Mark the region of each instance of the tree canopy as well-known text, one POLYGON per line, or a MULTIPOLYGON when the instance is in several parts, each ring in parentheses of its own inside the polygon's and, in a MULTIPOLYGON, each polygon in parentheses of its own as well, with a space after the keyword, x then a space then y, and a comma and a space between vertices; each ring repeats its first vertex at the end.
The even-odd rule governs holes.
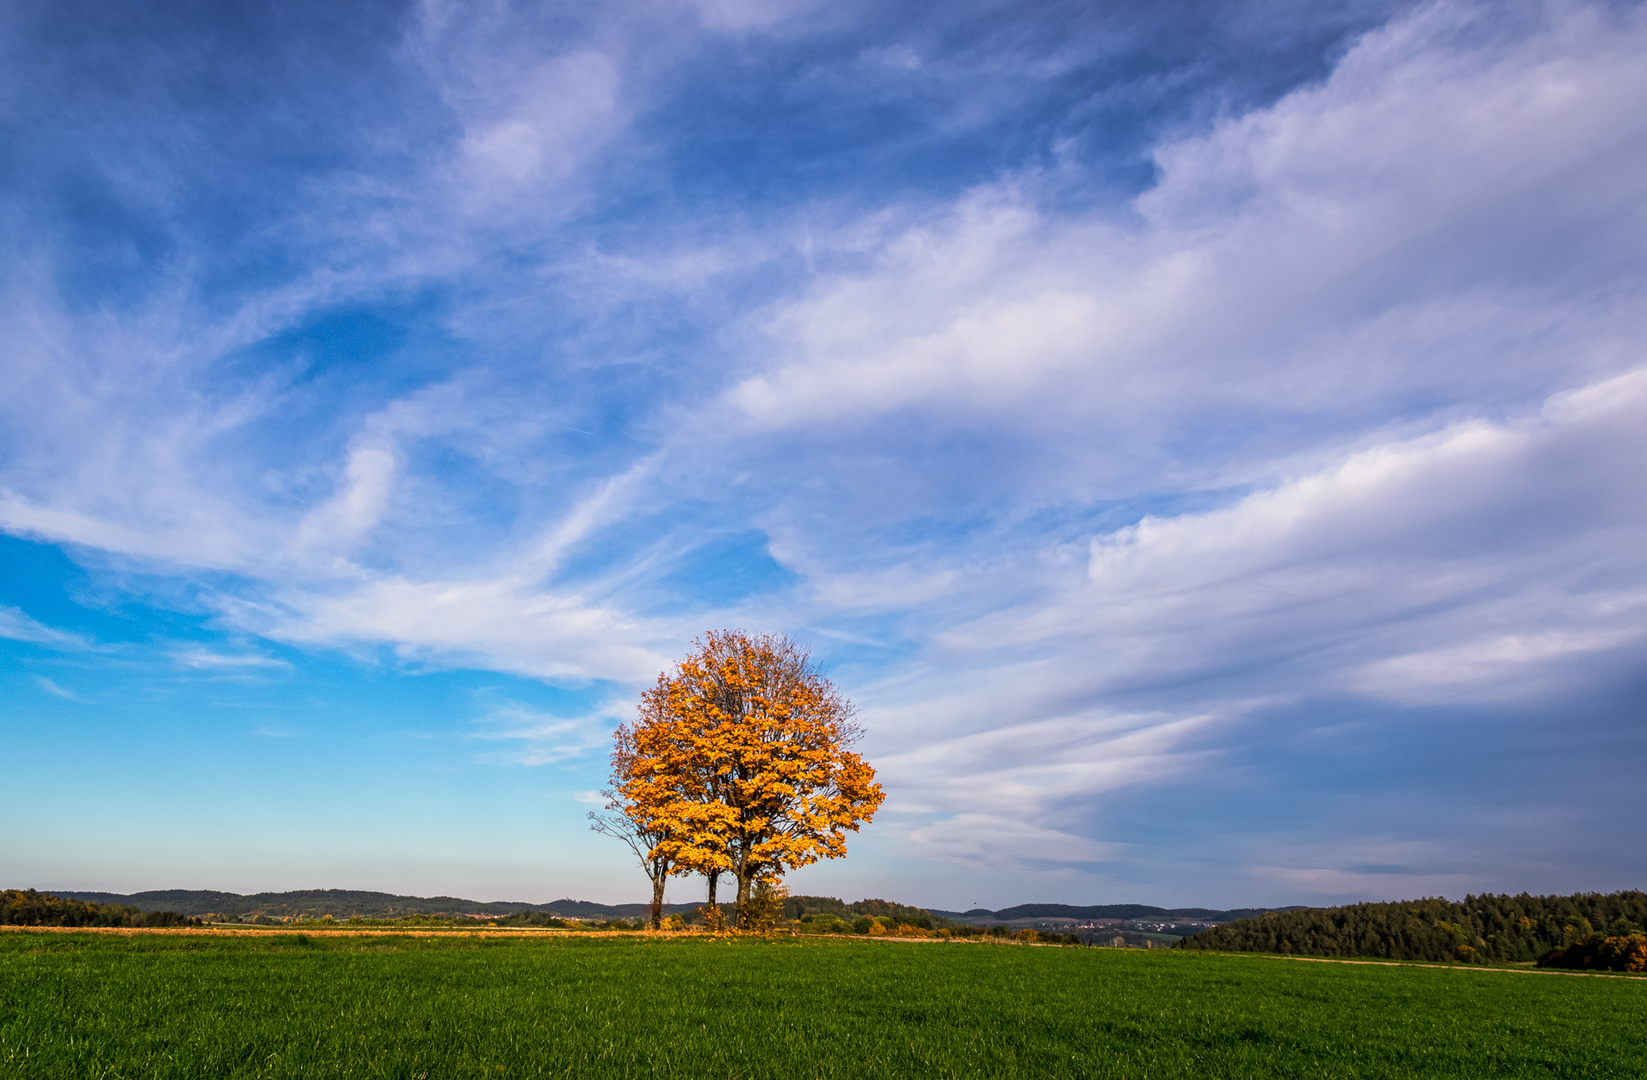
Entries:
MULTIPOLYGON (((652 895, 649 908, 649 919, 654 930, 661 926, 667 878, 673 870, 678 857, 669 833, 642 813, 639 804, 627 804, 610 789, 604 793, 609 798, 602 812, 589 814, 592 830, 620 840, 630 848, 652 884, 652 895)), ((614 778, 626 776, 632 771, 636 760, 635 728, 621 724, 615 734, 611 759, 614 778)))

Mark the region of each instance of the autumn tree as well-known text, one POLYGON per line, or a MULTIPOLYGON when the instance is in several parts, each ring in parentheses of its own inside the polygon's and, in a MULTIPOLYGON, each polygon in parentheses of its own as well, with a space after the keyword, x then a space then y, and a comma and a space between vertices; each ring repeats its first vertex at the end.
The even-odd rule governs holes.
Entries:
MULTIPOLYGON (((602 811, 588 813, 592 830, 619 840, 630 848, 651 881, 652 893, 649 916, 651 929, 661 929, 666 880, 675 869, 675 858, 668 841, 668 834, 647 818, 637 804, 627 803, 618 797, 613 789, 602 792, 608 800, 602 811)), ((611 757, 613 782, 618 783, 632 771, 636 758, 634 728, 622 723, 614 734, 614 745, 611 757)))
POLYGON ((668 857, 672 872, 730 873, 736 882, 740 926, 747 924, 752 887, 758 882, 776 883, 787 870, 846 854, 845 835, 869 821, 885 797, 871 767, 851 749, 861 734, 852 708, 800 647, 785 636, 715 630, 695 641, 693 651, 643 695, 640 720, 627 732, 633 749, 614 778, 615 801, 651 835, 661 837, 650 850, 653 858, 668 857))
MULTIPOLYGON (((670 874, 704 873, 708 880, 708 903, 713 910, 717 902, 716 887, 719 876, 732 868, 724 840, 732 816, 719 797, 723 784, 703 738, 690 719, 680 715, 671 707, 675 699, 670 675, 664 674, 642 696, 637 720, 633 727, 620 726, 615 738, 612 779, 615 807, 635 827, 632 834, 648 838, 651 866, 667 866, 670 874)), ((710 918, 718 925, 718 914, 710 918)))

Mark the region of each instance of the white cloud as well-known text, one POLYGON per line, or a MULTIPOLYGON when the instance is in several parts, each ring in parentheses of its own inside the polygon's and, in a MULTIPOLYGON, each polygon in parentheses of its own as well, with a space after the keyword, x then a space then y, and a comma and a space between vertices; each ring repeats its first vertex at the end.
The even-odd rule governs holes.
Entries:
MULTIPOLYGON (((504 756, 509 762, 530 766, 547 765, 582 757, 607 746, 616 723, 608 710, 573 717, 551 714, 514 702, 506 702, 493 707, 477 724, 478 729, 470 736, 475 739, 520 744, 504 756)), ((580 794, 577 801, 587 802, 580 794)))
POLYGON ((280 659, 254 653, 228 654, 202 648, 191 648, 172 653, 172 659, 183 666, 200 670, 241 671, 249 669, 290 668, 290 663, 280 659))
MULTIPOLYGON (((1186 736, 1209 723, 1210 717, 1120 716, 1093 713, 1015 722, 1001 708, 1006 692, 992 699, 924 703, 919 712, 943 714, 944 720, 922 724, 917 718, 902 735, 917 746, 878 757, 879 767, 891 778, 898 809, 932 812, 986 811, 1005 820, 1021 821, 1072 803, 1087 803, 1099 795, 1181 770, 1190 760, 1174 752, 1186 736), (982 721, 990 725, 982 731, 945 736, 982 721)), ((1033 683, 997 669, 989 674, 1012 686, 1032 710, 1047 703, 1033 683)), ((900 709, 899 720, 912 719, 900 709)))
POLYGON ((914 856, 992 873, 1011 871, 1044 873, 1053 868, 1067 869, 1070 864, 1111 862, 1127 850, 1127 845, 1096 842, 1087 837, 983 814, 965 814, 914 829, 909 833, 909 850, 914 856))
POLYGON ((0 637, 58 648, 84 648, 88 643, 83 637, 47 626, 34 619, 18 608, 0 605, 0 637))
POLYGON ((392 643, 403 656, 495 668, 552 680, 645 680, 666 667, 666 655, 655 648, 661 632, 621 610, 578 598, 541 591, 519 580, 427 581, 387 578, 367 581, 335 593, 294 593, 284 609, 238 605, 234 614, 248 626, 275 639, 304 644, 392 643))
POLYGON ((35 679, 36 683, 50 694, 75 703, 90 704, 89 700, 79 694, 61 686, 51 679, 42 676, 35 679))
POLYGON ((1474 701, 1515 699, 1529 690, 1543 690, 1538 684, 1552 662, 1627 649, 1638 657, 1647 643, 1647 593, 1633 598, 1635 611, 1629 625, 1602 631, 1569 630, 1499 635, 1389 658, 1366 665, 1351 677, 1350 684, 1364 693, 1407 700, 1457 700, 1474 701))
POLYGON ((391 445, 365 443, 351 447, 345 470, 345 483, 332 500, 317 507, 306 519, 300 531, 300 540, 312 543, 316 533, 323 538, 330 534, 355 538, 379 523, 387 505, 399 463, 391 445))
POLYGON ((845 423, 856 430, 877 419, 911 414, 941 426, 1001 425, 1093 445, 1081 462, 1097 482, 1149 483, 1166 469, 1205 473, 1212 462, 1165 458, 1159 445, 1191 443, 1212 426, 1229 452, 1242 453, 1242 438, 1275 452, 1264 427, 1284 421, 1295 429, 1376 427, 1420 399, 1441 403, 1536 396, 1635 364, 1645 315, 1618 290, 1622 280, 1638 281, 1643 238, 1633 212, 1647 196, 1647 120, 1635 104, 1647 91, 1641 18, 1554 6, 1548 27, 1516 39, 1487 32, 1490 8, 1434 5, 1362 39, 1325 82, 1156 151, 1162 181, 1138 200, 1136 220, 1072 217, 1039 209, 1029 182, 983 187, 946 214, 930 214, 877 245, 873 268, 821 276, 806 297, 776 307, 768 327, 775 362, 731 388, 728 403, 758 429, 845 423), (1594 289, 1598 262, 1618 276, 1607 290, 1594 289))
MULTIPOLYGON (((460 201, 471 212, 492 211, 530 196, 542 197, 546 188, 581 175, 591 155, 622 129, 623 120, 619 113, 619 70, 611 58, 596 50, 586 49, 551 58, 513 75, 508 84, 493 89, 493 100, 482 105, 466 95, 459 99, 473 115, 459 144, 452 180, 460 201)), ((469 72, 470 78, 497 79, 496 73, 469 72)))
POLYGON ((1122 716, 1091 713, 1027 721, 1048 698, 1024 673, 992 668, 981 682, 995 691, 875 710, 868 719, 877 729, 876 743, 902 743, 907 749, 872 755, 881 781, 892 796, 882 814, 900 823, 918 823, 908 832, 910 855, 978 869, 1015 867, 1043 874, 1056 864, 1110 862, 1126 853, 1127 846, 1083 837, 1094 803, 1120 790, 1182 773, 1204 760, 1206 753, 1184 748, 1185 740, 1209 726, 1211 717, 1122 716), (981 723, 989 726, 968 734, 953 734, 981 723))
POLYGON ((1508 423, 1462 422, 1432 436, 1362 450, 1337 466, 1249 496, 1220 511, 1143 522, 1093 541, 1090 569, 1092 615, 1083 620, 1127 635, 1162 675, 1215 666, 1239 653, 1251 664, 1297 654, 1306 641, 1321 668, 1304 686, 1344 686, 1393 696, 1448 682, 1479 682, 1486 664, 1517 667, 1519 692, 1541 664, 1641 640, 1647 559, 1624 553, 1647 551, 1647 496, 1629 464, 1647 453, 1647 368, 1575 392, 1556 396, 1535 416, 1508 423), (1427 640, 1436 646, 1414 654, 1412 645, 1427 640))

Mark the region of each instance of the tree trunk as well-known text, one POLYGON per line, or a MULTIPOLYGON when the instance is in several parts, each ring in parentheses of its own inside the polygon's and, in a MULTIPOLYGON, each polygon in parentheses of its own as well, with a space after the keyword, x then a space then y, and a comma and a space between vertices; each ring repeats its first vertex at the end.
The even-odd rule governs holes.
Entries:
POLYGON ((745 929, 746 916, 751 882, 750 875, 740 872, 737 876, 737 893, 736 910, 737 926, 741 929, 745 929))
POLYGON ((717 887, 720 874, 719 870, 711 870, 706 875, 708 882, 707 905, 713 908, 717 902, 717 887))
POLYGON ((650 912, 651 929, 660 931, 661 925, 665 890, 667 879, 667 873, 660 869, 653 878, 653 891, 650 912))

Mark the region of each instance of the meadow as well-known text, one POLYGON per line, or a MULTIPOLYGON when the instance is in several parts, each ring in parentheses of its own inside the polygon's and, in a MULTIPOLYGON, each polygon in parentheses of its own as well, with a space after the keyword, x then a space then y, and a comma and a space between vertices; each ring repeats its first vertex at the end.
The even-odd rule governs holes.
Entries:
POLYGON ((457 935, 368 937, 322 932, 255 937, 0 932, 0 1075, 10 1078, 448 1077, 1310 1077, 1627 1077, 1647 1070, 1647 979, 1289 961, 1253 955, 859 940, 457 935))

